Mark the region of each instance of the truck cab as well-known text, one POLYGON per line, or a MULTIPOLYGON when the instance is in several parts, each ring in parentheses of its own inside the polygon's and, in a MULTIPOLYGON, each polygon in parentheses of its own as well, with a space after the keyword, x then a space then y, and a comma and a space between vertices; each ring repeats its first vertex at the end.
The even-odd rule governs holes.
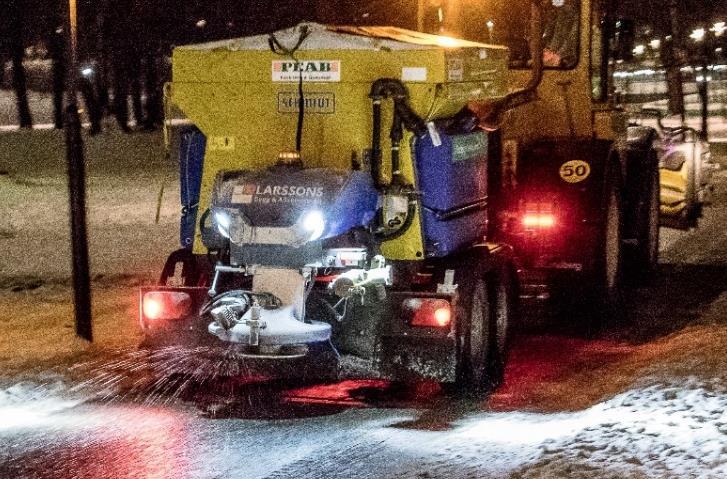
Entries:
MULTIPOLYGON (((653 128, 642 129, 638 135, 629 135, 628 118, 614 94, 612 79, 615 52, 622 48, 614 34, 614 4, 609 0, 552 0, 531 2, 524 0, 473 6, 480 18, 490 18, 491 30, 479 34, 508 45, 510 53, 508 85, 512 92, 526 92, 500 105, 489 103, 471 105, 485 121, 485 127, 498 133, 500 146, 498 177, 491 191, 497 191, 499 213, 492 233, 514 246, 522 267, 525 297, 549 297, 548 289, 554 285, 577 289, 593 312, 605 312, 609 317, 621 316, 623 290, 627 277, 640 280, 653 272, 658 260, 658 222, 660 195, 658 160, 654 142, 658 135, 653 128)), ((460 14, 474 16, 474 11, 460 14)))

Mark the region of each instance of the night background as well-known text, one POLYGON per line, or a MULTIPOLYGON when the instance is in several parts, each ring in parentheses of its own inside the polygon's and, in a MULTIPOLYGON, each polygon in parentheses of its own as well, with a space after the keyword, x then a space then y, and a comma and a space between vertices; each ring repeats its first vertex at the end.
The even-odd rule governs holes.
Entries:
MULTIPOLYGON (((306 21, 342 25, 389 25, 443 35, 440 52, 456 37, 524 49, 528 62, 526 0, 78 0, 78 63, 72 72, 68 54, 67 0, 0 0, 0 479, 224 479, 559 479, 727 479, 727 0, 615 0, 614 31, 627 47, 599 65, 552 65, 529 103, 483 122, 464 107, 451 117, 408 123, 438 153, 434 132, 484 136, 487 141, 458 144, 486 150, 487 173, 446 177, 438 162, 431 176, 436 187, 449 178, 452 192, 490 175, 505 186, 461 210, 487 215, 487 241, 497 226, 535 241, 535 255, 556 243, 566 252, 594 253, 581 263, 562 261, 553 277, 560 280, 590 261, 607 270, 608 238, 625 248, 646 242, 623 234, 627 216, 654 226, 655 264, 619 275, 618 310, 587 302, 607 288, 548 288, 547 278, 537 274, 501 304, 500 288, 486 287, 500 274, 524 275, 525 258, 488 271, 485 288, 461 278, 486 260, 457 257, 455 281, 469 288, 472 322, 478 297, 492 313, 480 315, 496 331, 505 321, 507 355, 490 360, 499 337, 484 337, 487 377, 474 392, 434 379, 407 382, 384 379, 375 360, 342 351, 334 376, 281 378, 299 366, 263 367, 209 330, 211 314, 180 334, 201 334, 214 341, 159 347, 149 342, 145 292, 197 285, 201 299, 179 303, 191 310, 210 303, 210 275, 178 271, 169 253, 188 260, 197 225, 212 218, 211 207, 199 217, 201 200, 189 193, 190 178, 203 172, 201 157, 210 152, 240 163, 227 172, 243 178, 251 156, 288 187, 301 163, 300 153, 319 139, 345 145, 345 173, 321 168, 326 175, 362 174, 372 183, 372 111, 369 80, 309 83, 302 102, 292 81, 270 82, 270 57, 264 56, 260 83, 239 81, 240 73, 213 61, 250 54, 230 41, 220 51, 198 50, 201 68, 186 58, 184 84, 165 101, 174 47, 272 32, 306 21), (583 169, 597 150, 562 151, 557 147, 569 139, 611 145, 612 138, 643 148, 624 168, 589 168, 584 175, 615 175, 593 188, 598 219, 584 216, 561 230, 560 219, 577 214, 575 196, 553 201, 544 178, 565 184, 564 167, 573 162, 583 169), (544 138, 557 146, 531 158, 553 167, 517 177, 510 160, 544 138), (684 225, 660 223, 664 198, 679 206, 690 193, 699 207, 684 225), (88 291, 79 293, 76 219, 82 214, 87 226, 88 291), (357 94, 355 135, 335 124, 352 125, 336 113, 352 93, 357 94), (628 189, 635 199, 616 218, 614 198, 628 189), (248 147, 255 143, 286 147, 277 158, 248 147), (513 121, 527 120, 515 141, 501 134, 513 121), (613 81, 596 97, 596 72, 613 81), (539 238, 525 221, 534 218, 536 227, 551 228, 539 238), (220 131, 201 133, 202 117, 220 131), (626 189, 626 173, 644 180, 626 189), (494 210, 513 198, 518 210, 494 210), (79 331, 79 309, 86 313, 86 332, 79 331), (299 124, 304 148, 293 149, 299 124), (681 106, 670 90, 677 78, 681 106), (587 230, 602 237, 569 236, 587 230)), ((447 304, 446 326, 432 324, 441 308, 425 311, 423 322, 461 352, 466 346, 452 326, 460 297, 439 293, 450 263, 420 270, 406 261, 399 274, 422 281, 409 290, 380 288, 366 294, 341 287, 356 304, 393 298, 407 306, 430 294, 447 304)), ((322 290, 328 299, 313 309, 336 327, 347 324, 348 299, 333 288, 339 269, 322 267, 322 275, 300 290, 322 290)), ((209 248, 194 260, 209 270, 230 260, 228 248, 209 248)), ((373 42, 357 53, 397 56, 396 71, 409 69, 408 55, 373 42)), ((438 352, 429 330, 392 342, 396 346, 426 337, 424 350, 438 352)), ((394 118, 379 131, 386 156, 397 132, 394 118)), ((423 99, 443 85, 430 83, 408 90, 423 99)), ((354 323, 351 342, 367 344, 366 328, 354 323)), ((406 191, 405 208, 427 196, 422 190, 406 191)), ((382 55, 355 73, 373 75, 382 55)), ((489 50, 478 45, 471 55, 485 63, 489 50)), ((519 239, 496 250, 518 255, 519 239)), ((244 184, 242 196, 259 194, 255 184, 244 184)), ((502 58, 502 75, 526 75, 526 69, 508 71, 502 58)), ((378 222, 383 194, 370 212, 378 222)), ((364 210, 364 201, 338 211, 364 210)), ((575 275, 588 286, 596 275, 575 275)), ((581 195, 587 183, 568 183, 581 195)), ((393 108, 393 95, 383 99, 384 108, 393 108)))
MULTIPOLYGON (((201 2, 164 0, 146 2, 135 0, 104 1, 80 0, 78 4, 78 61, 91 68, 81 79, 81 90, 89 104, 88 109, 94 132, 100 129, 100 122, 107 105, 116 110, 120 123, 128 116, 126 102, 113 106, 110 91, 117 90, 124 97, 131 95, 133 111, 139 123, 152 129, 161 122, 161 86, 170 79, 169 59, 173 46, 270 32, 306 21, 336 24, 365 25, 389 25, 417 29, 417 3, 413 0, 332 2, 323 0, 283 1, 278 2, 215 0, 201 2), (142 106, 142 94, 149 94, 142 106)), ((68 5, 64 2, 49 0, 6 0, 0 32, 0 64, 6 65, 0 72, 0 85, 16 90, 18 122, 25 127, 34 121, 26 100, 26 90, 56 91, 54 124, 60 128, 60 96, 66 77, 65 26, 68 5), (35 64, 24 66, 24 61, 35 60, 35 64), (43 60, 50 61, 53 65, 36 63, 43 60)), ((667 48, 653 49, 646 45, 678 36, 683 37, 680 60, 681 64, 722 62, 727 35, 707 35, 705 42, 689 42, 688 35, 695 29, 709 27, 727 17, 727 3, 723 1, 676 0, 671 2, 629 0, 615 3, 618 10, 611 15, 631 20, 627 29, 643 49, 631 64, 635 70, 646 59, 648 65, 674 63, 667 48), (678 17, 678 22, 670 22, 674 12, 678 17)), ((513 34, 496 25, 488 31, 487 22, 496 19, 509 18, 510 12, 522 9, 526 2, 492 1, 442 2, 438 0, 426 0, 421 3, 424 30, 486 42, 524 46, 523 34, 513 34)))
MULTIPOLYGON (((268 32, 293 25, 303 20, 325 23, 371 25, 392 25, 413 29, 416 25, 416 2, 399 0, 387 2, 382 0, 337 2, 321 0, 283 1, 272 2, 254 1, 213 0, 201 2, 185 0, 134 1, 128 0, 109 1, 80 0, 78 4, 80 44, 83 52, 96 53, 100 33, 110 48, 127 43, 151 47, 175 45, 268 32), (202 26, 198 25, 199 20, 206 22, 202 26)), ((51 32, 64 21, 67 7, 64 2, 49 0, 5 0, 2 39, 6 44, 21 31, 24 45, 28 46, 47 41, 51 32)), ((656 32, 666 35, 670 28, 668 8, 669 2, 649 0, 616 1, 620 15, 635 19, 638 23, 653 26, 656 32)), ((721 1, 677 0, 676 4, 681 25, 688 31, 700 24, 716 21, 727 13, 727 3, 721 1)), ((480 2, 468 1, 461 6, 467 18, 470 12, 485 11, 489 8, 505 8, 513 3, 492 0, 480 2)), ((436 25, 437 8, 448 9, 444 1, 426 0, 426 24, 436 25)))

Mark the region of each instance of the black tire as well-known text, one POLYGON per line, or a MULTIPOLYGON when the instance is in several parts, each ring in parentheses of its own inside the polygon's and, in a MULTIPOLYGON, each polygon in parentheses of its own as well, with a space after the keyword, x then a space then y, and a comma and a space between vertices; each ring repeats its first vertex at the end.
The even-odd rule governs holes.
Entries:
POLYGON ((502 382, 504 378, 505 367, 508 355, 510 339, 510 330, 516 315, 517 304, 516 291, 513 277, 508 269, 504 269, 491 283, 490 297, 492 298, 490 312, 490 342, 488 352, 488 381, 491 389, 497 388, 502 382))
POLYGON ((620 185, 619 177, 613 172, 607 177, 604 192, 604 203, 601 229, 599 235, 595 266, 589 287, 591 303, 590 313, 591 319, 590 326, 598 328, 606 322, 610 322, 622 318, 624 310, 623 303, 623 250, 622 245, 623 233, 623 216, 620 185))
POLYGON ((639 282, 649 281, 657 270, 659 254, 659 220, 660 198, 660 184, 658 168, 654 165, 650 169, 646 185, 647 189, 644 199, 640 204, 637 227, 638 234, 636 247, 629 265, 630 275, 639 282))
POLYGON ((490 386, 489 379, 490 345, 492 344, 491 331, 492 317, 490 299, 490 288, 483 268, 479 266, 474 268, 472 275, 465 281, 460 280, 458 288, 459 296, 457 304, 458 339, 459 345, 458 360, 454 392, 461 395, 478 395, 488 390, 490 386))

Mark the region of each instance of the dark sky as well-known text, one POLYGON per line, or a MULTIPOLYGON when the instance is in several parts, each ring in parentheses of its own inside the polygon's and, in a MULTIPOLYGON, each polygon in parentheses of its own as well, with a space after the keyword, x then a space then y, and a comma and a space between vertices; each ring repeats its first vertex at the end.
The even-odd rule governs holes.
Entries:
MULTIPOLYGON (((680 18, 679 22, 687 28, 691 28, 698 22, 711 22, 719 20, 727 21, 727 0, 678 0, 680 18)), ((669 22, 668 9, 669 0, 622 0, 619 5, 619 12, 627 17, 650 23, 657 28, 664 27, 669 22)))
MULTIPOLYGON (((81 42, 93 46, 97 41, 96 30, 98 26, 97 13, 103 10, 107 15, 106 30, 114 36, 129 36, 136 41, 158 41, 175 44, 263 32, 288 26, 303 20, 344 23, 392 24, 413 27, 417 0, 159 0, 77 0, 79 4, 81 42), (195 27, 195 23, 204 17, 208 24, 202 29, 195 27)), ((26 43, 31 43, 41 38, 59 22, 67 4, 65 0, 0 0, 0 3, 18 3, 23 14, 26 43)), ((682 24, 689 28, 699 20, 710 21, 727 18, 727 0, 679 0, 682 24)), ((669 0, 621 0, 619 8, 622 14, 652 23, 657 29, 664 26, 668 20, 666 9, 669 0)), ((4 21, 0 21, 0 40, 7 35, 4 21)), ((479 0, 448 0, 471 4, 479 0)), ((426 0, 433 4, 444 0, 426 0)), ((492 3, 496 0, 480 0, 492 3)))

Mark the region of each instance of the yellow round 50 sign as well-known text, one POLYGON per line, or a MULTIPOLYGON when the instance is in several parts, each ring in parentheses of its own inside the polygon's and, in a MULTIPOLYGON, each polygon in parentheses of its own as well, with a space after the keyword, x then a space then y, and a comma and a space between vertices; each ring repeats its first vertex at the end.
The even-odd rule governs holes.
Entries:
POLYGON ((560 177, 565 181, 569 183, 576 183, 585 180, 590 174, 590 166, 587 162, 580 160, 572 160, 562 164, 559 171, 560 177))

